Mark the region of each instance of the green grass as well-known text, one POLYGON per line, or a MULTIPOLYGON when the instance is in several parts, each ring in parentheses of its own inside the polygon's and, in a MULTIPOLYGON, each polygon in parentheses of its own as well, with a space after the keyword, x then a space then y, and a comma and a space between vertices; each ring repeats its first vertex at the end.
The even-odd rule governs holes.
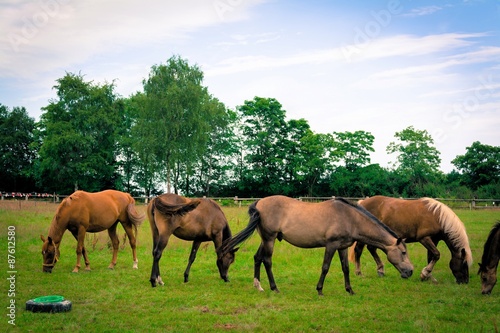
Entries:
MULTIPOLYGON (((162 277, 165 283, 163 287, 151 288, 149 278, 152 261, 151 252, 151 236, 147 220, 139 229, 139 270, 133 270, 129 245, 119 252, 117 267, 113 270, 107 269, 111 256, 105 233, 98 234, 96 246, 92 246, 93 236, 87 236, 87 244, 92 272, 71 273, 76 260, 75 249, 76 242, 69 233, 65 234, 61 247, 61 257, 52 274, 42 274, 42 263, 40 234, 46 234, 56 206, 50 203, 0 202, 0 242, 3 276, 7 276, 7 226, 16 226, 16 327, 9 325, 6 307, 9 301, 7 280, 3 277, 1 302, 3 310, 0 330, 10 332, 41 332, 45 331, 86 332, 353 332, 495 332, 500 325, 500 286, 495 287, 491 296, 481 295, 479 278, 476 273, 484 242, 494 222, 500 219, 500 210, 456 211, 466 226, 470 238, 474 261, 469 285, 457 285, 448 267, 450 254, 444 243, 440 244, 441 258, 432 273, 439 283, 420 282, 419 274, 426 261, 426 252, 420 244, 409 244, 410 257, 415 267, 414 276, 407 280, 402 280, 394 267, 386 264, 386 277, 378 278, 374 264, 367 251, 363 254, 362 265, 363 277, 353 275, 354 267, 351 263, 351 283, 356 294, 351 296, 345 291, 338 255, 334 257, 331 268, 324 285, 324 297, 319 297, 315 289, 320 273, 323 249, 298 249, 284 242, 276 244, 272 265, 280 294, 270 292, 267 277, 262 269, 262 286, 267 290, 260 293, 253 288, 253 256, 260 240, 257 234, 243 244, 229 272, 231 282, 225 283, 220 279, 215 263, 215 254, 212 243, 203 245, 191 270, 190 283, 183 283, 183 274, 187 261, 191 244, 173 237, 164 253, 160 263, 162 277), (25 302, 36 297, 55 294, 62 295, 73 303, 71 312, 54 314, 33 313, 25 311, 25 302)), ((247 224, 246 207, 223 207, 235 234, 247 224)), ((123 229, 119 226, 119 234, 123 235, 123 229)))

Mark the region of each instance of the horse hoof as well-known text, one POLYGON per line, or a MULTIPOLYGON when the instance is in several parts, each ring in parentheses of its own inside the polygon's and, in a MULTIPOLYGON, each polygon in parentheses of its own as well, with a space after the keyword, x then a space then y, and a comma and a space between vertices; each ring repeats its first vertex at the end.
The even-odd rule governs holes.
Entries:
POLYGON ((378 272, 378 276, 381 277, 385 277, 385 273, 383 272, 378 272))

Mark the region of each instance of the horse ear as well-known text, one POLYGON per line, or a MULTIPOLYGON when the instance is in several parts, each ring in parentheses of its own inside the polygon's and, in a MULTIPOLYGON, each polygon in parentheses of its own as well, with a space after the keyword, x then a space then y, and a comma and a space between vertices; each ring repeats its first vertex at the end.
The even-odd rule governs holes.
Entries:
POLYGON ((237 252, 239 250, 239 246, 238 248, 236 248, 231 251, 233 254, 237 252))
POLYGON ((464 260, 466 259, 466 253, 465 248, 462 248, 461 251, 461 259, 464 260))
POLYGON ((42 242, 45 242, 46 241, 44 236, 42 235, 40 235, 40 240, 41 238, 42 242))
POLYGON ((397 241, 396 245, 400 245, 402 242, 403 241, 402 238, 398 238, 397 241))
POLYGON ((53 241, 51 237, 49 236, 48 235, 48 240, 49 244, 53 244, 53 241))

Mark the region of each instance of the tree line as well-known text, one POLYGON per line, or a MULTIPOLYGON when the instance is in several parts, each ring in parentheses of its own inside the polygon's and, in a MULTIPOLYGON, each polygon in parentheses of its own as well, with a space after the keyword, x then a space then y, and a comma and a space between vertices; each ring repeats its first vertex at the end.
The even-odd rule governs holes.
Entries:
POLYGON ((259 197, 275 194, 291 196, 369 196, 379 194, 408 197, 500 198, 500 147, 473 142, 464 155, 456 156, 452 163, 457 169, 445 174, 439 170, 440 154, 428 132, 410 126, 394 134, 394 140, 386 148, 387 154, 395 154, 396 162, 386 168, 371 163, 370 154, 373 150, 374 135, 366 131, 321 133, 312 131, 306 119, 287 119, 286 112, 276 99, 258 97, 245 101, 234 110, 229 109, 203 86, 203 71, 179 56, 173 56, 164 63, 152 66, 148 77, 142 81, 142 89, 128 97, 118 96, 113 82, 100 84, 88 80, 80 73, 66 73, 54 86, 57 97, 48 101, 38 122, 30 117, 24 107, 10 107, 0 104, 0 191, 71 193, 79 188, 91 192, 112 188, 138 195, 150 196, 169 191, 189 196, 226 196, 259 197))

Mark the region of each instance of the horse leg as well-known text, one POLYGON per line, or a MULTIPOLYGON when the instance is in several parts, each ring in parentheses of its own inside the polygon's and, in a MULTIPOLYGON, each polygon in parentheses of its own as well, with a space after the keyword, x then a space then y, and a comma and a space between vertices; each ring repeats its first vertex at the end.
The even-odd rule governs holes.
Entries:
MULTIPOLYGON (((133 269, 138 269, 138 260, 136 250, 136 236, 134 232, 133 227, 129 224, 122 224, 123 227, 129 240, 130 246, 132 250, 133 262, 133 269)), ((124 244, 126 239, 124 236, 124 244)))
POLYGON ((360 260, 365 244, 359 241, 357 241, 355 247, 354 246, 355 264, 355 274, 359 276, 363 275, 362 274, 361 271, 361 267, 360 260))
POLYGON ((336 250, 337 249, 333 246, 328 244, 325 247, 325 251, 320 278, 317 285, 316 289, 318 293, 319 296, 323 296, 323 291, 322 293, 324 281, 329 270, 333 256, 336 250))
POLYGON ((119 240, 116 231, 117 223, 113 224, 108 230, 108 234, 111 240, 113 251, 112 259, 110 264, 108 268, 113 270, 116 265, 117 261, 117 257, 119 245, 119 240))
POLYGON ((428 265, 422 269, 421 276, 420 274, 421 281, 425 281, 430 279, 435 283, 438 281, 431 274, 434 267, 437 262, 440 258, 440 253, 436 246, 430 237, 425 237, 420 240, 420 243, 427 249, 428 253, 427 255, 428 259, 428 265))
POLYGON ((261 250, 261 255, 262 261, 266 270, 267 275, 269 280, 271 290, 276 292, 279 293, 279 291, 275 282, 274 276, 272 270, 272 257, 275 239, 276 238, 271 238, 273 239, 264 240, 263 238, 261 246, 263 248, 258 250, 261 250))
POLYGON ((150 280, 152 287, 156 287, 158 285, 164 285, 160 275, 159 262, 161 258, 163 251, 167 245, 170 234, 166 236, 162 236, 164 235, 159 236, 157 241, 154 246, 152 256, 153 254, 153 262, 151 275, 150 280))
POLYGON ((82 254, 83 254, 86 267, 85 269, 89 271, 90 271, 90 265, 84 245, 86 231, 84 227, 80 226, 77 231, 72 232, 73 236, 76 238, 77 242, 76 252, 77 256, 77 260, 76 265, 73 270, 72 272, 74 273, 78 273, 81 266, 80 263, 82 254))
POLYGON ((262 242, 254 256, 254 287, 260 291, 264 291, 264 290, 261 285, 260 280, 260 270, 263 259, 262 255, 263 247, 262 242))
POLYGON ((373 246, 369 245, 367 245, 367 248, 375 261, 377 266, 377 272, 380 277, 386 276, 385 275, 384 265, 377 253, 377 248, 373 246))
POLYGON ((193 241, 192 247, 189 258, 188 264, 186 269, 184 273, 184 282, 187 283, 189 278, 189 274, 192 263, 195 261, 197 252, 202 242, 194 240, 196 241, 193 241))
POLYGON ((354 292, 351 286, 350 281, 349 270, 348 249, 344 249, 342 250, 338 250, 341 263, 342 269, 344 276, 345 286, 345 290, 353 296, 354 292))

